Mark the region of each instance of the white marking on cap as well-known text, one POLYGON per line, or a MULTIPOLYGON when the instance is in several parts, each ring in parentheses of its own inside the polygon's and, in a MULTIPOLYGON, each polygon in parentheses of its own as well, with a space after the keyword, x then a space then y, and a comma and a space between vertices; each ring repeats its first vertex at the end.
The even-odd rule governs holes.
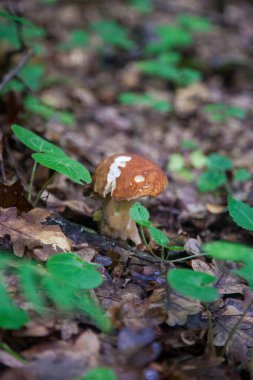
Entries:
POLYGON ((120 166, 121 167, 125 167, 127 162, 131 160, 131 157, 127 156, 117 156, 114 161, 111 165, 109 171, 107 175, 107 181, 103 194, 104 198, 107 194, 111 193, 112 196, 113 192, 116 187, 116 180, 121 174, 120 166))
POLYGON ((136 183, 140 183, 144 181, 145 181, 145 177, 144 177, 141 175, 136 175, 134 178, 134 180, 136 183))

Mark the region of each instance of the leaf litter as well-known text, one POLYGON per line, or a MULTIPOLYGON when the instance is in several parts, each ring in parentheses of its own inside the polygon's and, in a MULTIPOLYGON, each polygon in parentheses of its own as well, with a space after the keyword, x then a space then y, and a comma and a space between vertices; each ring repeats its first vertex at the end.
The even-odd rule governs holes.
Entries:
MULTIPOLYGON (((141 55, 140 46, 154 39, 154 25, 174 20, 176 14, 184 13, 190 6, 185 0, 173 5, 165 1, 155 1, 154 11, 147 17, 139 14, 125 2, 110 0, 106 9, 99 2, 66 4, 57 1, 51 8, 37 3, 31 4, 23 0, 27 14, 35 24, 44 25, 50 34, 45 40, 46 50, 39 59, 47 62, 48 84, 37 92, 45 102, 51 102, 59 111, 46 122, 31 114, 26 121, 30 129, 56 144, 73 158, 86 165, 91 173, 103 157, 114 153, 133 152, 152 159, 165 169, 171 153, 180 153, 185 161, 185 169, 190 169, 194 176, 189 180, 180 173, 167 171, 171 185, 159 199, 144 200, 151 213, 151 218, 157 227, 162 227, 170 239, 184 246, 186 256, 201 254, 200 242, 224 238, 234 241, 245 239, 252 244, 252 235, 238 230, 226 216, 226 197, 224 192, 201 194, 196 190, 196 180, 200 169, 190 167, 189 141, 206 155, 218 151, 232 158, 235 166, 252 169, 250 165, 253 135, 249 127, 252 123, 251 89, 247 74, 251 71, 252 7, 248 4, 226 4, 225 17, 211 4, 204 10, 199 0, 193 6, 195 13, 207 12, 217 25, 208 36, 203 33, 197 35, 192 48, 198 64, 203 70, 205 79, 201 82, 182 88, 173 89, 173 85, 143 76, 136 67, 135 58, 141 55), (78 47, 67 53, 59 50, 57 45, 63 42, 73 28, 83 28, 83 16, 92 21, 105 17, 115 18, 140 39, 134 51, 126 52, 111 47, 98 47, 98 38, 92 34, 92 44, 88 48, 78 47), (122 91, 150 93, 175 105, 173 112, 165 114, 137 106, 132 108, 117 101, 122 91), (250 113, 244 122, 234 119, 219 125, 206 116, 202 109, 205 103, 220 103, 242 106, 250 113), (72 128, 68 129, 57 115, 62 109, 70 111, 76 116, 72 128)), ((33 315, 32 322, 21 330, 7 334, 1 330, 1 339, 27 362, 23 364, 7 351, 0 351, 3 378, 70 379, 83 375, 89 367, 106 366, 114 368, 120 380, 159 379, 187 378, 192 379, 210 378, 239 379, 248 365, 249 354, 252 347, 252 309, 247 312, 226 349, 227 363, 210 353, 207 334, 208 316, 203 305, 169 290, 169 298, 164 286, 165 280, 157 263, 145 260, 144 252, 133 252, 134 248, 102 237, 93 231, 98 229, 91 215, 101 206, 98 200, 82 196, 82 190, 64 177, 58 175, 43 194, 42 208, 30 209, 21 180, 9 184, 4 177, 0 186, 0 237, 1 249, 7 246, 9 241, 15 255, 34 258, 45 263, 54 254, 74 250, 82 260, 99 262, 105 283, 95 291, 97 299, 112 317, 116 331, 111 336, 98 332, 86 317, 53 315, 47 321, 33 315), (72 222, 79 223, 79 229, 74 227, 72 222)), ((223 263, 197 258, 187 261, 185 265, 217 277, 216 287, 221 297, 210 306, 215 346, 223 347, 230 331, 242 315, 252 295, 247 285, 238 277, 229 273, 229 267, 223 263)), ((8 127, 8 164, 18 170, 18 175, 28 187, 31 162, 27 152, 11 138, 8 127)), ((4 122, 18 122, 25 104, 23 94, 3 96, 3 104, 6 115, 0 119, 4 122)), ((236 192, 241 200, 252 199, 252 188, 246 183, 236 185, 236 192)), ((35 187, 38 192, 44 179, 48 178, 49 170, 41 170, 35 180, 35 187)), ((1 173, 4 159, 4 140, 1 138, 1 173)))

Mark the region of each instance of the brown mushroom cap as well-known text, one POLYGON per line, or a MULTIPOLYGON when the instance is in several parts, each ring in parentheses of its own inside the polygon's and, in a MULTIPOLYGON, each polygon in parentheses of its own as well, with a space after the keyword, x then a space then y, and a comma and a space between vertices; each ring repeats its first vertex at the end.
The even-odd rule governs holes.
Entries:
POLYGON ((114 200, 130 200, 145 196, 157 196, 164 190, 168 183, 165 173, 153 162, 137 155, 124 153, 120 154, 115 154, 103 160, 96 169, 96 170, 93 176, 93 190, 101 196, 106 197, 109 193, 114 200))

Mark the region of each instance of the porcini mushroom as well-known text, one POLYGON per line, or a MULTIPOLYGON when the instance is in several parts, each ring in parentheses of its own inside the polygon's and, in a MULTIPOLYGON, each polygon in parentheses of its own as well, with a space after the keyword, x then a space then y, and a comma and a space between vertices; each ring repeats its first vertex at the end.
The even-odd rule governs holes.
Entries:
POLYGON ((153 162, 135 154, 129 154, 124 153, 120 154, 115 154, 103 160, 97 167, 93 176, 93 191, 104 198, 103 212, 101 224, 101 233, 114 238, 119 238, 123 240, 132 240, 137 246, 141 241, 135 221, 130 218, 129 212, 130 208, 136 199, 145 196, 158 196, 164 190, 168 183, 165 173, 153 162))

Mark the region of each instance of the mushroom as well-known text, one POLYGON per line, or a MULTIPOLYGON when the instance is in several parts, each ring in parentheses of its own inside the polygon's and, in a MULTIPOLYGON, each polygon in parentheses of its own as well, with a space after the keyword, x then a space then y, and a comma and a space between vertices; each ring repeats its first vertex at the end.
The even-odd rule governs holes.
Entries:
POLYGON ((121 153, 110 156, 102 161, 97 167, 93 176, 93 191, 104 198, 102 221, 101 222, 101 233, 114 238, 119 238, 123 240, 131 240, 137 245, 141 243, 141 239, 135 221, 131 219, 129 214, 130 208, 136 199, 145 196, 158 196, 164 190, 168 183, 165 173, 153 162, 135 154, 131 154, 121 153))

